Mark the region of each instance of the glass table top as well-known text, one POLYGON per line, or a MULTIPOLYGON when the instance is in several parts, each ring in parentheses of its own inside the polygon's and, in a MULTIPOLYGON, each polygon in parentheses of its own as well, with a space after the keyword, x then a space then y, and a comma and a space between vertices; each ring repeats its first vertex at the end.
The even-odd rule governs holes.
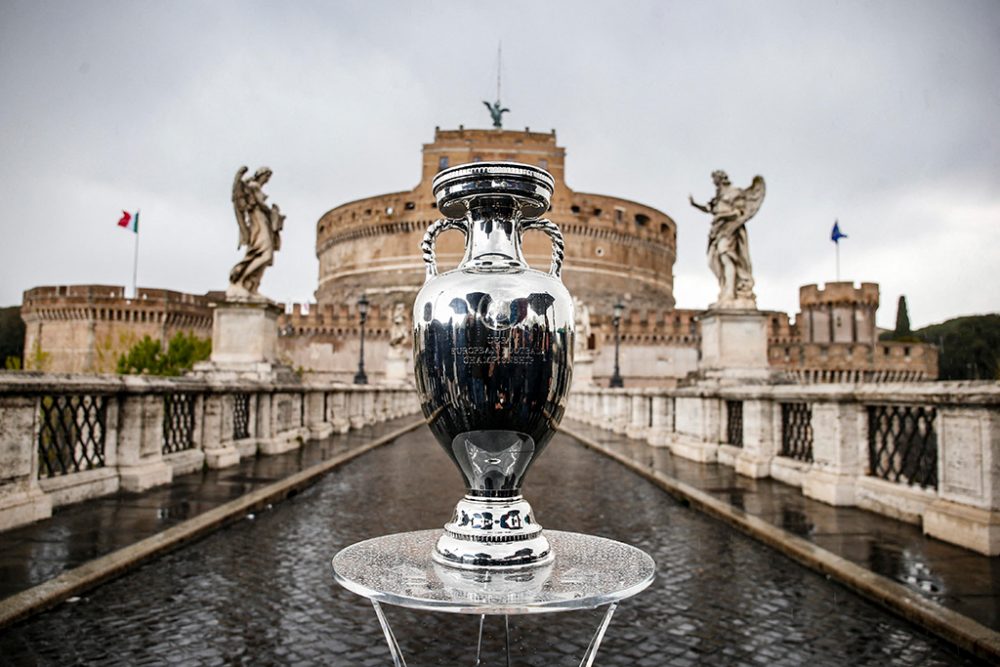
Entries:
POLYGON ((555 557, 550 564, 533 568, 513 570, 458 569, 434 563, 430 555, 442 530, 432 529, 384 536, 360 542, 341 550, 332 560, 335 580, 349 590, 376 602, 424 610, 484 615, 546 613, 598 607, 633 596, 649 586, 654 577, 655 563, 647 553, 633 546, 601 537, 553 530, 544 530, 555 557))

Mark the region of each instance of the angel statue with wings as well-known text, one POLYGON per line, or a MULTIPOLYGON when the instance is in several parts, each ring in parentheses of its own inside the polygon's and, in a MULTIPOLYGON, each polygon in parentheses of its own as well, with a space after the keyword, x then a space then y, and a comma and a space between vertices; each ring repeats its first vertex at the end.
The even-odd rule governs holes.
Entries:
POLYGON ((510 112, 509 108, 502 107, 499 99, 494 103, 492 104, 484 100, 483 103, 488 109, 492 119, 494 128, 501 129, 502 127, 502 114, 510 112))
POLYGON ((726 172, 718 170, 711 174, 716 187, 716 196, 706 204, 699 204, 689 197, 692 206, 713 216, 709 235, 707 252, 709 265, 719 282, 720 292, 718 301, 713 307, 730 308, 756 308, 752 272, 747 233, 745 225, 759 210, 765 195, 765 183, 761 175, 755 176, 750 187, 743 189, 733 186, 726 172))
POLYGON ((250 177, 243 178, 249 168, 243 166, 238 170, 233 183, 232 200, 240 234, 238 247, 246 247, 245 256, 230 271, 230 284, 227 290, 227 297, 246 298, 258 296, 258 289, 265 269, 273 263, 274 253, 280 249, 280 235, 285 217, 277 205, 268 205, 262 189, 273 173, 268 167, 261 167, 250 177))

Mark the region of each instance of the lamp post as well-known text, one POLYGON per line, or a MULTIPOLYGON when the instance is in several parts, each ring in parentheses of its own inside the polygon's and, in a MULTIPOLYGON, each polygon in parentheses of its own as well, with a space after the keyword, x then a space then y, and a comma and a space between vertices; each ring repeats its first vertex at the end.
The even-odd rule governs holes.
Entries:
POLYGON ((365 326, 368 310, 369 302, 364 294, 363 294, 357 303, 360 320, 360 346, 358 370, 354 377, 354 384, 364 385, 368 383, 368 379, 364 369, 364 344, 365 326))
POLYGON ((625 306, 620 300, 613 306, 613 315, 612 322, 615 333, 615 358, 613 375, 610 377, 609 387, 614 388, 620 388, 624 386, 623 379, 620 374, 619 359, 620 337, 620 325, 625 306))

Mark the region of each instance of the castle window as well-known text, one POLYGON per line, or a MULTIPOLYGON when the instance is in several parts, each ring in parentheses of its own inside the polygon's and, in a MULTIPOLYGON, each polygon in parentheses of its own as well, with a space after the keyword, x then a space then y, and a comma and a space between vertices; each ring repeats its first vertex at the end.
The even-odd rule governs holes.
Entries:
POLYGON ((635 222, 637 226, 643 227, 647 226, 650 220, 649 216, 638 212, 635 216, 635 222))
POLYGON ((580 212, 580 207, 577 205, 572 205, 571 207, 571 211, 575 214, 581 213, 580 212))
POLYGON ((599 257, 600 257, 604 256, 605 252, 604 248, 600 246, 598 246, 595 250, 595 254, 599 257))
POLYGON ((439 171, 444 169, 448 167, 449 160, 448 156, 439 157, 438 166, 439 171))
POLYGON ((618 224, 622 223, 624 221, 624 217, 625 209, 620 207, 615 207, 615 223, 618 224))
POLYGON ((413 202, 406 202, 404 206, 405 211, 406 210, 414 210, 415 208, 415 203, 413 202))
POLYGON ((665 234, 669 232, 669 225, 666 223, 661 223, 660 228, 660 233, 665 234))
POLYGON ((602 213, 602 209, 600 208, 595 207, 593 210, 593 216, 596 217, 600 217, 602 213))
POLYGON ((394 208, 391 206, 389 206, 385 208, 385 212, 387 216, 391 217, 394 213, 394 208))

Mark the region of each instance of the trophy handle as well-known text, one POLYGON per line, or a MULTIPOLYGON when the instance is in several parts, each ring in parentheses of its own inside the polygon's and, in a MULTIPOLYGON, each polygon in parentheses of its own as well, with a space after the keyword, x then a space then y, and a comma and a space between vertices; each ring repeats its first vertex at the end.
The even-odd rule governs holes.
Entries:
POLYGON ((565 252, 565 243, 559 227, 554 223, 546 219, 534 219, 521 221, 521 231, 532 229, 538 230, 548 235, 552 243, 552 253, 551 260, 550 275, 557 278, 561 278, 561 273, 565 252))
POLYGON ((426 266, 426 281, 439 274, 436 264, 435 251, 436 239, 440 233, 452 229, 460 229, 467 237, 469 232, 468 222, 464 219, 456 219, 444 218, 436 221, 429 225, 425 232, 421 245, 422 256, 426 266))

